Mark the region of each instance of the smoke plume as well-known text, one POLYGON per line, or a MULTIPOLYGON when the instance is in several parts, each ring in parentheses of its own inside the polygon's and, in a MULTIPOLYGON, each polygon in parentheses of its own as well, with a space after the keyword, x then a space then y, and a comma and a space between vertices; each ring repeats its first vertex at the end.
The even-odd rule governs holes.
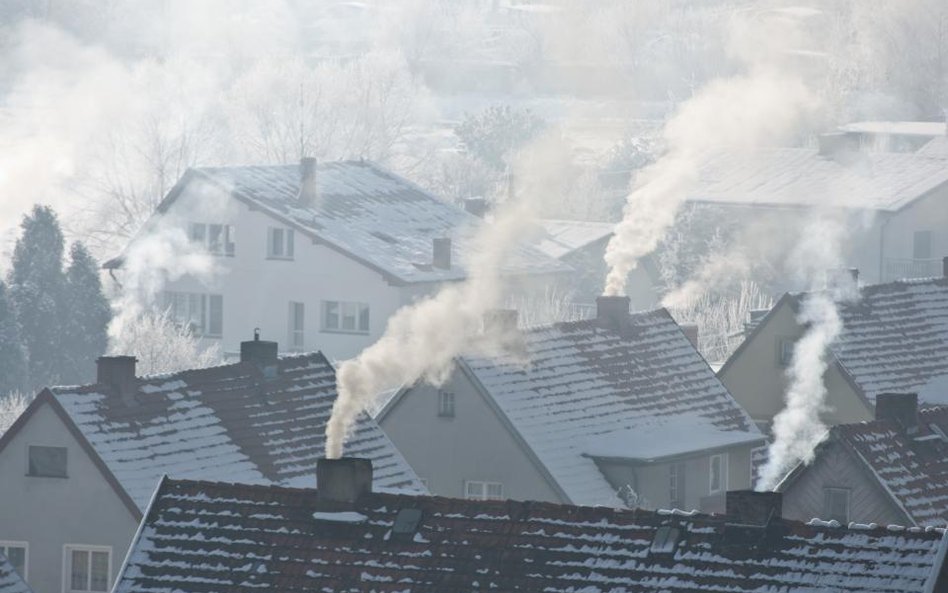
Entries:
POLYGON ((743 65, 745 73, 713 81, 680 106, 679 110, 667 123, 662 134, 667 151, 663 157, 641 172, 635 180, 623 210, 623 217, 607 247, 605 259, 609 269, 604 288, 605 295, 623 295, 628 274, 636 268, 640 259, 654 250, 673 223, 682 204, 696 186, 705 152, 724 146, 734 150, 750 150, 761 145, 785 142, 798 132, 804 119, 814 111, 818 101, 793 63, 788 63, 786 50, 800 42, 792 18, 770 17, 762 22, 748 23, 736 22, 734 26, 732 51, 743 65))

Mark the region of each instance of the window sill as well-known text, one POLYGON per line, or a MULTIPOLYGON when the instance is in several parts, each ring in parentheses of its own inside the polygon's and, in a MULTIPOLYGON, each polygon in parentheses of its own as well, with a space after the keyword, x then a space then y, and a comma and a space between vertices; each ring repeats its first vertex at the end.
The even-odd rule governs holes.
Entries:
POLYGON ((265 259, 269 261, 293 261, 296 259, 292 257, 271 256, 267 256, 265 259))
POLYGON ((333 334, 354 335, 368 335, 371 333, 368 331, 355 331, 341 330, 321 329, 320 332, 323 333, 333 334))
POLYGON ((34 474, 28 473, 24 476, 32 478, 44 478, 63 479, 67 479, 70 477, 67 475, 50 475, 34 474))

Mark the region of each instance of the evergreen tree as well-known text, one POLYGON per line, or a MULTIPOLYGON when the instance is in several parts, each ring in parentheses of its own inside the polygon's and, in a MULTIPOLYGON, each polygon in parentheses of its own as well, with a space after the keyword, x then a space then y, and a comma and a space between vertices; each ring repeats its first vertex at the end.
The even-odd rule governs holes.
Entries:
POLYGON ((10 275, 10 291, 20 326, 22 340, 28 353, 29 383, 32 389, 58 382, 64 361, 61 342, 63 322, 65 280, 62 268, 64 244, 63 235, 56 216, 50 208, 36 205, 30 215, 25 216, 21 225, 23 232, 14 249, 12 269, 10 275))
POLYGON ((5 283, 0 282, 0 399, 12 392, 26 388, 28 371, 26 350, 23 346, 19 323, 5 283))
POLYGON ((111 318, 111 310, 107 300, 103 293, 97 263, 82 243, 76 242, 70 248, 70 263, 66 272, 66 289, 65 302, 67 314, 64 320, 62 345, 65 362, 61 378, 64 382, 75 383, 85 383, 95 381, 95 360, 106 352, 108 344, 107 328, 111 318))

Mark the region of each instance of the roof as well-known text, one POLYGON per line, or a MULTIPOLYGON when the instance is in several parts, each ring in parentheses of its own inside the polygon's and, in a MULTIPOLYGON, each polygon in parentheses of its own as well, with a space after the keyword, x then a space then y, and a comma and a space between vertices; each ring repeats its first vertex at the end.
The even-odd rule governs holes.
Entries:
POLYGON ((944 122, 904 121, 861 121, 840 126, 840 131, 868 134, 891 135, 920 136, 935 137, 948 135, 948 125, 944 122))
MULTIPOLYGON (((524 330, 522 334, 529 365, 501 358, 465 358, 460 362, 573 504, 620 504, 615 491, 597 467, 590 439, 618 438, 683 415, 689 416, 696 430, 694 439, 683 440, 680 435, 662 431, 651 446, 678 447, 673 453, 698 452, 719 443, 708 437, 709 432, 738 431, 740 439, 765 440, 757 428, 721 383, 666 310, 662 309, 631 314, 623 330, 607 329, 596 320, 561 323, 524 330)), ((630 461, 641 461, 632 450, 623 456, 630 461)))
POLYGON ((32 593, 32 590, 15 570, 6 557, 0 551, 0 593, 32 593))
POLYGON ((830 438, 845 443, 870 470, 888 493, 916 524, 923 526, 945 526, 948 521, 948 425, 948 406, 919 411, 919 432, 909 435, 892 421, 876 421, 836 426, 830 438))
POLYGON ((374 493, 361 496, 351 508, 328 513, 318 505, 314 490, 170 480, 163 480, 113 590, 117 593, 198 593, 212 590, 241 593, 249 591, 455 593, 485 590, 559 593, 658 592, 693 593, 716 591, 767 593, 933 593, 947 544, 943 530, 827 527, 777 519, 764 529, 729 524, 724 516, 573 506, 537 502, 481 501, 374 493), (680 530, 677 539, 662 543, 672 528, 680 530), (421 515, 415 526, 408 518, 421 515))
POLYGON ((818 154, 817 148, 769 148, 751 152, 723 149, 708 152, 701 165, 697 187, 689 199, 698 202, 754 206, 794 207, 824 205, 883 211, 895 211, 948 182, 948 171, 944 159, 909 153, 885 152, 858 152, 847 164, 818 154))
MULTIPOLYGON (((473 255, 475 231, 483 221, 464 210, 437 198, 409 181, 366 161, 340 161, 319 164, 316 177, 318 201, 310 206, 302 205, 299 200, 301 174, 299 165, 255 165, 190 169, 157 209, 162 212, 176 200, 190 180, 200 178, 217 185, 248 204, 296 228, 319 242, 348 256, 380 272, 392 281, 407 283, 458 280, 466 277, 466 268, 473 255), (441 237, 451 237, 453 265, 449 270, 432 267, 432 241, 441 237)), ((508 257, 503 272, 507 274, 537 274, 570 272, 571 268, 526 245, 519 245, 508 257)))
POLYGON ((940 158, 948 158, 948 137, 937 137, 932 139, 920 148, 916 153, 916 154, 927 157, 940 158))
MULTIPOLYGON (((334 369, 320 352, 279 358, 277 378, 265 379, 256 365, 246 362, 138 379, 134 405, 129 406, 109 388, 99 385, 51 388, 53 397, 138 508, 144 510, 161 476, 303 486, 315 486, 316 459, 324 454, 324 429, 336 397, 334 369)), ((376 488, 425 491, 418 478, 373 419, 363 413, 347 445, 347 451, 372 459, 376 467, 375 484, 376 488)))
MULTIPOLYGON (((904 280, 861 287, 859 300, 840 304, 839 311, 844 329, 831 349, 842 369, 869 400, 884 392, 917 392, 929 403, 948 403, 948 392, 926 396, 931 390, 926 388, 930 382, 936 382, 948 375, 948 277, 916 280, 904 280)), ((796 294, 793 299, 800 301, 804 295, 796 294)))
POLYGON ((610 223, 583 221, 546 219, 539 221, 542 230, 533 242, 533 246, 550 257, 558 259, 598 241, 608 238, 612 235, 615 225, 610 223))

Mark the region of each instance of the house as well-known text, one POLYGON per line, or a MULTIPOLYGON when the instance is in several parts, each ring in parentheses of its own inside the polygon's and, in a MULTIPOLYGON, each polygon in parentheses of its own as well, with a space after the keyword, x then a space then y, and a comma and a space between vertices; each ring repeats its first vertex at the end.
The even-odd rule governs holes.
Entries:
MULTIPOLYGON (((268 335, 283 336, 286 351, 304 351, 319 348, 332 360, 351 358, 382 335, 388 318, 399 308, 436 291, 442 283, 464 280, 475 248, 473 238, 480 219, 372 163, 361 161, 316 163, 315 159, 303 159, 300 165, 206 167, 189 169, 165 198, 140 234, 130 242, 122 255, 104 264, 123 283, 122 266, 137 268, 136 254, 150 254, 158 237, 189 241, 195 250, 212 255, 216 271, 179 277, 169 275, 154 306, 166 309, 182 324, 188 324, 204 342, 219 344, 225 352, 235 354, 240 340, 256 327, 268 335)), ((512 251, 501 270, 512 293, 545 286, 571 269, 523 244, 512 251)))
MULTIPOLYGON (((725 210, 730 220, 741 221, 740 228, 753 229, 751 241, 759 256, 768 259, 779 271, 783 260, 798 240, 798 233, 786 230, 803 228, 819 208, 820 218, 825 219, 830 208, 850 232, 843 244, 842 256, 846 266, 860 269, 866 282, 877 283, 903 278, 929 277, 940 273, 941 257, 948 253, 948 160, 933 154, 921 153, 859 151, 857 142, 845 133, 821 135, 819 148, 769 148, 750 152, 723 148, 708 152, 699 167, 697 187, 688 198, 689 203, 709 205, 725 210)), ((779 292, 794 288, 783 284, 779 272, 775 281, 779 292)))
POLYGON ((795 467, 776 488, 784 493, 784 516, 796 519, 817 517, 845 524, 849 522, 930 526, 945 526, 948 522, 948 407, 937 407, 919 410, 917 394, 880 394, 876 400, 875 421, 834 426, 825 441, 819 445, 812 463, 795 467))
MULTIPOLYGON (((0 550, 0 593, 33 593, 30 588, 21 577, 19 572, 25 570, 25 559, 16 566, 0 550)), ((0 548, 4 548, 4 544, 0 543, 0 548)))
POLYGON ((948 138, 948 126, 947 122, 917 121, 861 121, 840 126, 839 131, 843 132, 849 137, 858 141, 860 146, 873 150, 879 150, 899 152, 912 152, 925 154, 943 139, 948 138))
MULTIPOLYGON (((843 325, 842 333, 830 347, 829 367, 822 380, 827 390, 826 407, 820 418, 828 425, 846 424, 872 420, 875 397, 886 392, 920 392, 921 399, 931 404, 948 403, 944 397, 948 393, 934 388, 942 381, 948 382, 948 276, 936 278, 897 281, 860 287, 856 300, 840 303, 837 308, 843 325)), ((760 427, 768 429, 774 417, 784 406, 788 368, 791 363, 794 345, 805 331, 797 319, 797 313, 807 293, 786 293, 757 324, 718 372, 720 380, 760 427)))
POLYGON ((596 319, 561 323, 521 330, 513 356, 459 358, 450 379, 440 388, 421 383, 401 388, 376 417, 379 423, 434 494, 468 498, 511 498, 575 504, 720 509, 726 489, 750 487, 751 450, 764 444, 765 439, 697 352, 691 340, 664 309, 630 314, 628 297, 599 297, 596 319))
MULTIPOLYGON (((615 227, 614 223, 552 219, 544 219, 539 222, 540 228, 530 244, 543 253, 568 265, 577 272, 562 277, 559 288, 563 294, 568 295, 573 302, 581 306, 586 305, 593 312, 596 297, 600 295, 608 269, 604 260, 604 253, 615 227)), ((661 286, 659 273, 651 255, 643 258, 638 267, 631 271, 626 283, 627 293, 631 300, 633 310, 644 310, 658 307, 661 296, 658 287, 661 286)))
POLYGON ((369 491, 371 464, 345 457, 328 468, 321 459, 318 490, 164 479, 158 488, 115 586, 114 593, 203 593, 209 591, 247 592, 251 591, 457 593, 484 590, 563 593, 708 593, 714 591, 745 593, 936 593, 948 587, 945 530, 857 525, 847 528, 816 521, 807 524, 780 518, 780 493, 728 492, 726 515, 575 506, 543 502, 467 500, 418 495, 396 495, 369 491))
MULTIPOLYGON (((277 343, 257 340, 243 343, 241 361, 230 365, 145 377, 135 377, 135 358, 123 356, 99 358, 96 384, 52 388, 42 391, 0 441, 0 541, 23 547, 27 566, 24 577, 36 593, 109 590, 130 542, 161 476, 304 486, 314 486, 316 460, 324 451, 324 428, 336 395, 334 369, 320 352, 277 358, 277 343)), ((347 448, 375 460, 377 488, 423 491, 423 485, 373 420, 363 414, 347 448)))

